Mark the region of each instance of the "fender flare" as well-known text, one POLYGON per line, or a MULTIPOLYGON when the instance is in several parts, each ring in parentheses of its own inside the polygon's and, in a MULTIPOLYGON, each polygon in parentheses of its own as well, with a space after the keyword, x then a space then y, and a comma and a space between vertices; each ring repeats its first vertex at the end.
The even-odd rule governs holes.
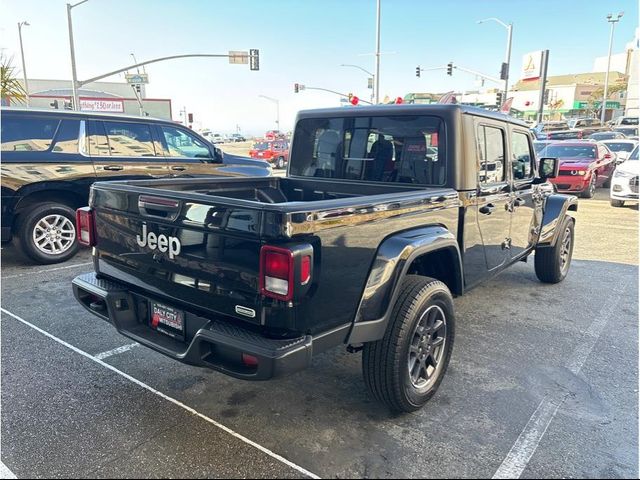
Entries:
POLYGON ((558 226, 568 211, 578 211, 578 202, 576 197, 571 195, 555 194, 551 194, 546 198, 541 228, 536 248, 543 247, 553 247, 555 244, 559 235, 558 226))
POLYGON ((456 264, 456 289, 462 294, 463 288, 463 280, 461 256, 456 238, 450 231, 438 225, 405 231, 387 238, 380 244, 368 276, 361 299, 345 343, 354 344, 376 341, 383 337, 396 300, 399 292, 399 287, 413 261, 420 256, 437 251, 448 250, 452 251, 456 264))

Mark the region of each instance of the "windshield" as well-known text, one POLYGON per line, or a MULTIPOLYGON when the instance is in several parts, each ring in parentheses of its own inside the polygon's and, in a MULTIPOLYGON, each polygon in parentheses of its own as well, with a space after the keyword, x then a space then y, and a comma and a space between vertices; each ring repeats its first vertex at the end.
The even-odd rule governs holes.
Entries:
POLYGON ((301 119, 296 126, 292 157, 295 161, 290 164, 290 175, 382 182, 409 183, 423 185, 443 185, 446 180, 446 164, 444 142, 444 124, 439 118, 431 116, 402 116, 347 117, 301 119))
POLYGON ((637 117, 625 117, 621 120, 620 124, 623 125, 638 125, 639 123, 639 118, 637 117))
POLYGON ((638 128, 636 127, 627 127, 625 128, 616 128, 615 131, 619 132, 627 136, 631 136, 638 135, 638 128))
POLYGON ((630 155, 628 159, 629 160, 636 160, 636 162, 639 158, 639 149, 637 145, 630 155))
POLYGON ((546 132, 560 130, 564 130, 569 128, 568 124, 565 122, 549 122, 547 123, 542 123, 540 124, 535 128, 539 131, 546 132))
POLYGON ((534 149, 536 153, 538 153, 544 149, 548 144, 549 143, 539 142, 534 142, 534 149))
POLYGON ((609 142, 605 144, 609 149, 615 152, 619 152, 620 151, 625 152, 629 152, 633 150, 635 146, 634 143, 624 142, 609 142))
POLYGON ((596 147, 591 145, 548 145, 542 153, 540 157, 553 157, 576 158, 596 158, 596 147))

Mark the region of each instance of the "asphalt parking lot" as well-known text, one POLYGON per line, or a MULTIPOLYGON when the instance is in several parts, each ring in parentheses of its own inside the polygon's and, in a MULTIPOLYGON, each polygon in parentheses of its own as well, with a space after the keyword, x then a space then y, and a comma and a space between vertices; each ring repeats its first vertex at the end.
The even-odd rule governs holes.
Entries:
POLYGON ((458 321, 456 340, 451 366, 436 396, 423 410, 411 415, 393 416, 368 396, 361 376, 360 356, 337 349, 316 357, 312 368, 289 377, 265 383, 248 383, 203 369, 178 364, 117 334, 110 326, 85 312, 73 299, 70 284, 73 277, 91 269, 88 250, 65 264, 50 266, 24 265, 11 246, 2 249, 2 413, 2 463, 18 477, 305 477, 499 477, 546 478, 551 477, 638 478, 638 207, 611 208, 603 191, 593 200, 581 200, 577 220, 577 242, 572 270, 562 285, 543 285, 536 280, 532 262, 519 264, 455 301, 458 321))

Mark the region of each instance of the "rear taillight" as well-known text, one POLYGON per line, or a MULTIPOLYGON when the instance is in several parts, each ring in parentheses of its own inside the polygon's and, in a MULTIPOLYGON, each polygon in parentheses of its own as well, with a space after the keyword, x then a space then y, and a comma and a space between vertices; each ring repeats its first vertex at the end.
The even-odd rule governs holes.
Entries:
POLYGON ((78 208, 76 212, 76 233, 78 242, 82 245, 87 246, 95 246, 95 231, 93 210, 88 207, 78 208))
POLYGON ((260 257, 260 294, 280 300, 293 301, 297 286, 299 294, 304 294, 312 278, 312 254, 313 250, 310 245, 304 245, 296 246, 291 249, 266 245, 261 248, 260 257))
POLYGON ((267 296, 278 299, 288 301, 292 299, 294 282, 293 283, 294 265, 293 252, 287 249, 270 246, 263 246, 261 250, 260 269, 261 293, 267 296))

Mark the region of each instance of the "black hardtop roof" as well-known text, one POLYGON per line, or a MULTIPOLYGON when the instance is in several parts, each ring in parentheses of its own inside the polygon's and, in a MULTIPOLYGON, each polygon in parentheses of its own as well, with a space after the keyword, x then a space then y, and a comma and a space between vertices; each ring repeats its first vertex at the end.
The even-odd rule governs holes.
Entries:
POLYGON ((76 116, 83 117, 100 118, 113 120, 141 121, 146 122, 163 123, 175 125, 180 123, 171 120, 155 118, 156 117, 144 117, 132 115, 113 113, 105 113, 81 111, 64 110, 56 109, 23 108, 19 107, 6 107, 2 106, 1 113, 4 114, 9 112, 21 115, 35 114, 39 116, 45 115, 64 116, 68 116, 72 117, 76 116))
POLYGON ((390 115, 434 115, 449 116, 458 113, 484 117, 506 122, 528 128, 530 127, 523 121, 502 113, 488 110, 482 108, 465 105, 455 104, 392 104, 390 105, 380 105, 349 107, 338 107, 319 109, 302 110, 298 112, 298 119, 308 118, 343 117, 373 116, 390 115))

